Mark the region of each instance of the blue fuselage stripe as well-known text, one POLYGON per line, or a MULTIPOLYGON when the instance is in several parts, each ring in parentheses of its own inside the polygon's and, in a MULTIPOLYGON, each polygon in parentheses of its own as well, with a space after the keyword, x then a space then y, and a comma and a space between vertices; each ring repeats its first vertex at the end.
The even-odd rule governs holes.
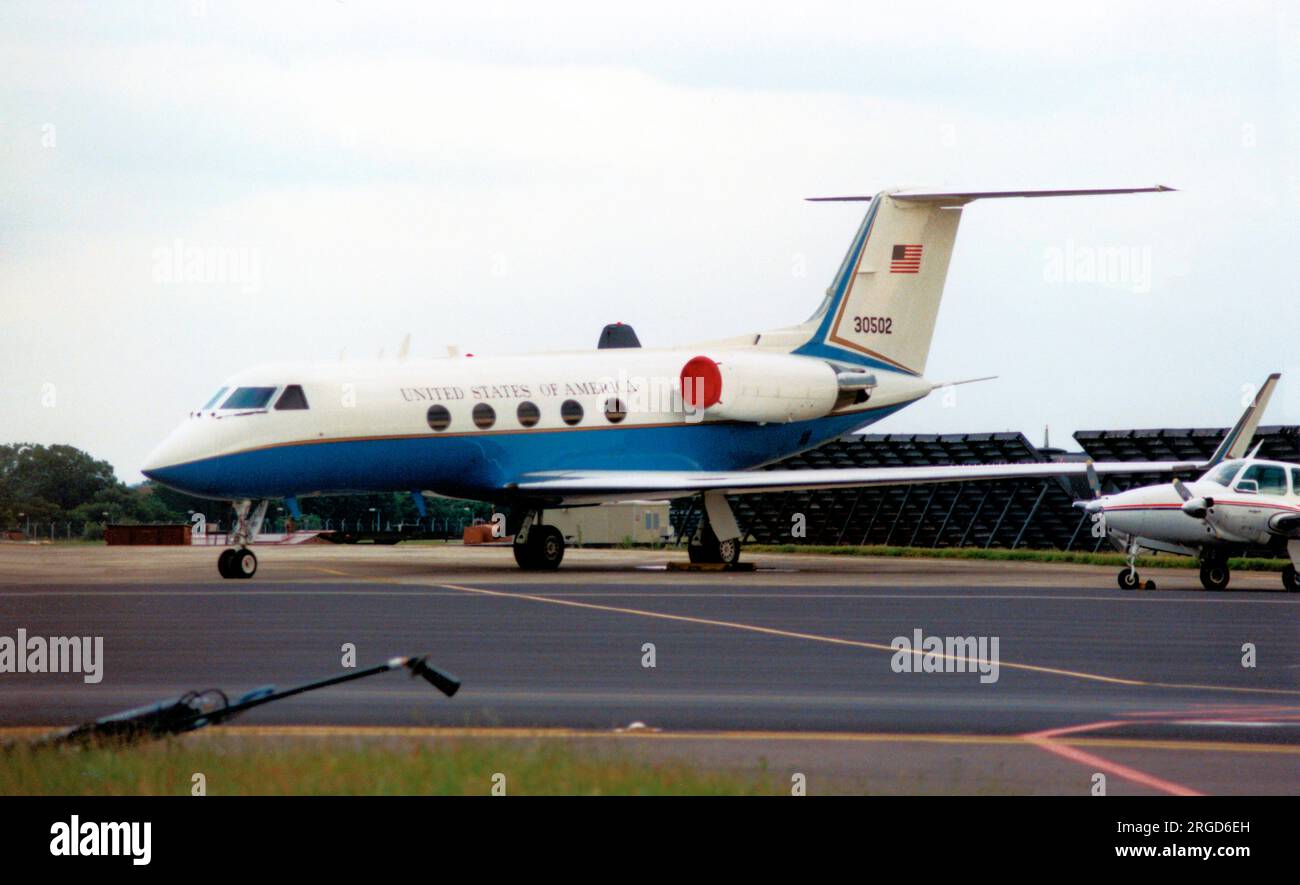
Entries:
POLYGON ((454 496, 486 500, 501 497, 501 489, 524 474, 550 470, 742 470, 765 464, 875 422, 908 404, 901 404, 789 424, 710 423, 647 427, 617 427, 548 433, 527 431, 450 437, 428 436, 329 441, 272 446, 150 470, 152 479, 193 494, 221 499, 272 498, 330 492, 338 493, 431 490, 454 496))

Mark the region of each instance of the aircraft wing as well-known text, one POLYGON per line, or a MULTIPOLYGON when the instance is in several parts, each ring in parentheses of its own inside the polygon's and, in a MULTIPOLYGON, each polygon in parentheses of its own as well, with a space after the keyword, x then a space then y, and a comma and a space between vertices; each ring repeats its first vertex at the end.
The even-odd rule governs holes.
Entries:
MULTIPOLYGON (((848 468, 793 470, 699 471, 572 470, 530 473, 507 485, 506 490, 521 497, 548 499, 571 504, 637 500, 671 499, 709 490, 735 494, 869 487, 929 483, 1087 476, 1088 461, 896 467, 848 468)), ((1173 472, 1202 469, 1203 461, 1167 461, 1149 462, 1127 461, 1123 462, 1093 462, 1097 474, 1173 472)))

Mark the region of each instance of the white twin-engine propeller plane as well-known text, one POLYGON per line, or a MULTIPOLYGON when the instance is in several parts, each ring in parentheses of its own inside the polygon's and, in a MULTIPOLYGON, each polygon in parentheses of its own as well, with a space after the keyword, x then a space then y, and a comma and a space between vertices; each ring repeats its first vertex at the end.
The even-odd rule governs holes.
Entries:
POLYGON ((1300 591, 1297 567, 1300 562, 1300 464, 1257 459, 1257 449, 1244 457, 1280 375, 1272 373, 1208 462, 1199 466, 1206 471, 1199 480, 1186 485, 1176 478, 1170 483, 1145 486, 1110 495, 1101 495, 1098 477, 1088 476, 1096 497, 1075 504, 1093 514, 1115 548, 1128 553, 1128 566, 1118 573, 1118 586, 1129 590, 1142 585, 1134 561, 1142 549, 1196 556, 1200 561, 1200 581, 1207 590, 1224 590, 1229 582, 1228 558, 1254 546, 1270 547, 1292 560, 1282 571, 1283 587, 1292 592, 1300 591))
MULTIPOLYGON (((298 498, 306 495, 395 491, 433 494, 486 501, 508 508, 516 562, 525 569, 557 568, 564 553, 563 536, 542 520, 546 507, 702 495, 704 518, 688 549, 692 562, 736 563, 742 538, 726 495, 777 491, 1082 474, 1086 465, 1050 463, 793 471, 757 469, 879 420, 941 387, 923 376, 962 207, 977 199, 1161 192, 1166 186, 1085 190, 979 191, 891 190, 873 196, 824 199, 869 201, 869 208, 824 299, 810 319, 797 326, 670 349, 641 348, 628 327, 609 329, 596 351, 393 363, 280 364, 252 369, 232 377, 202 408, 192 413, 147 459, 144 475, 189 494, 234 501, 238 520, 218 569, 227 578, 251 578, 258 562, 247 546, 259 530, 269 499, 283 499, 296 515, 298 498)), ((1094 464, 1095 473, 1176 469, 1179 464, 1094 464)))

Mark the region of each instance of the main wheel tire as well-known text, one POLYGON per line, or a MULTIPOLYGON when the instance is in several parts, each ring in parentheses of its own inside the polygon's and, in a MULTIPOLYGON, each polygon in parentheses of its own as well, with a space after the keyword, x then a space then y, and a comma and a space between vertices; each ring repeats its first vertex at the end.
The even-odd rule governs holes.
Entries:
POLYGON ((1203 565, 1200 571, 1200 580, 1204 588, 1208 591, 1221 591, 1226 590, 1230 579, 1230 573, 1227 565, 1216 563, 1203 565))
POLYGON ((240 579, 250 579, 255 575, 258 566, 257 559, 251 550, 241 549, 235 553, 230 566, 234 577, 240 579))
POLYGON ((1285 589, 1290 592, 1300 592, 1300 578, 1294 565, 1289 564, 1282 570, 1282 582, 1285 589))
POLYGON ((221 577, 228 579, 232 579, 236 577, 233 571, 232 561, 236 553, 235 549, 226 549, 219 555, 218 562, 218 570, 221 577))
POLYGON ((1126 568, 1121 570, 1118 574, 1117 582, 1120 589, 1129 590, 1133 590, 1140 586, 1140 577, 1136 571, 1126 568))
MULTIPOLYGON (((721 556, 716 543, 716 538, 712 539, 714 544, 709 544, 707 537, 702 539, 703 543, 697 545, 693 543, 688 545, 688 559, 693 564, 714 564, 722 562, 721 556)), ((711 536, 711 532, 706 533, 711 536)))
POLYGON ((730 566, 739 562, 742 544, 739 538, 720 541, 709 524, 705 523, 700 528, 700 544, 688 544, 688 556, 691 563, 698 564, 722 564, 730 566))
POLYGON ((514 545, 513 549, 517 564, 525 570, 553 570, 558 568, 564 556, 565 544, 563 536, 559 530, 552 526, 540 525, 530 528, 527 542, 514 545))
POLYGON ((739 562, 742 544, 740 538, 736 538, 725 541, 718 541, 718 553, 719 561, 728 566, 732 566, 739 562))

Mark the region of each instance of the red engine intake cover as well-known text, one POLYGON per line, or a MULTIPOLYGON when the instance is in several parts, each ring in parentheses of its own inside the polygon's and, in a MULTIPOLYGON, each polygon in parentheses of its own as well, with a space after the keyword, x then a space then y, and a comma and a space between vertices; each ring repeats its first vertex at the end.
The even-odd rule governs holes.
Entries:
POLYGON ((720 401, 722 384, 721 374, 716 361, 704 356, 696 356, 688 361, 682 369, 680 378, 683 400, 686 405, 695 409, 706 409, 720 401))

